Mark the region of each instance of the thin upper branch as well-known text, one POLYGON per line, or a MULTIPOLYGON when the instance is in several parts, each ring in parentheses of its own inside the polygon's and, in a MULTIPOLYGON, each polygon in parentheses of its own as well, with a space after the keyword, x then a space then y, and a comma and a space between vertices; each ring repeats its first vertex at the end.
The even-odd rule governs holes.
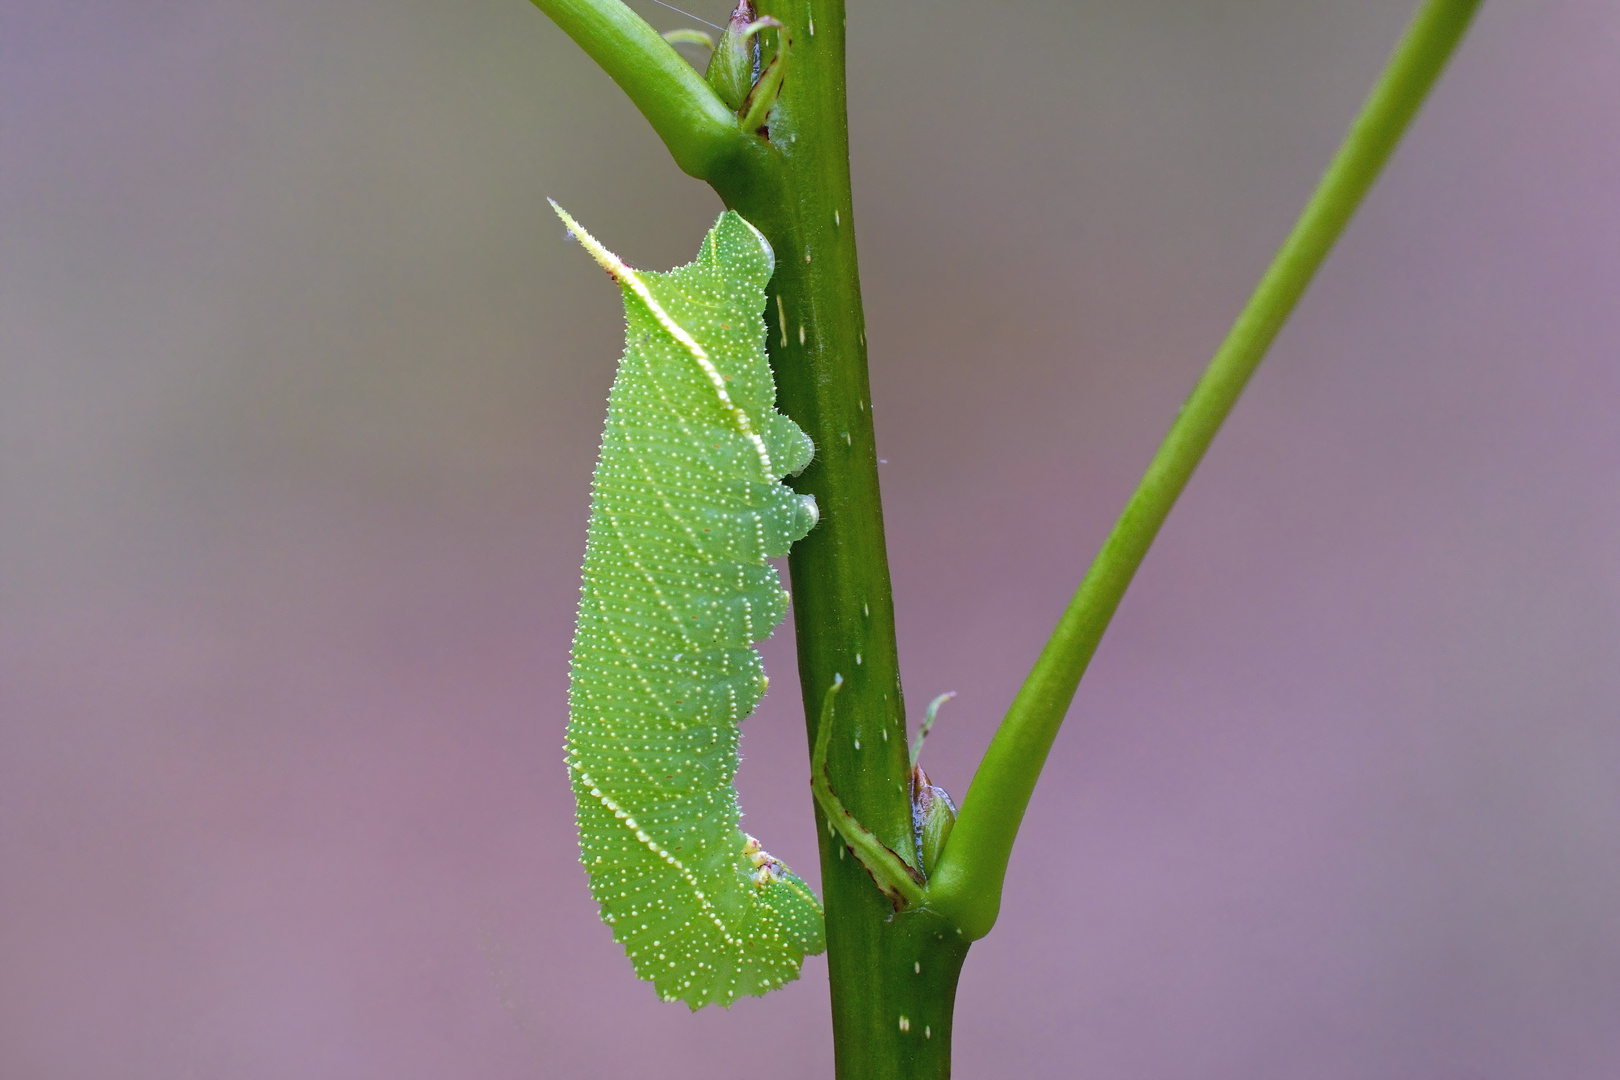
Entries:
POLYGON ((711 180, 723 164, 744 149, 746 138, 735 115, 688 62, 663 37, 620 0, 533 0, 536 6, 572 38, 619 85, 664 142, 679 168, 698 179, 711 180))

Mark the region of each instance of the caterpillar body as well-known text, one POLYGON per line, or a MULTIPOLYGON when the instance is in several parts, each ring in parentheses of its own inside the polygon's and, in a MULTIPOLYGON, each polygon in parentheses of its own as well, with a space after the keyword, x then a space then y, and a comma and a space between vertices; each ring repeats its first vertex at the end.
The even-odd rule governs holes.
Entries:
POLYGON ((743 831, 735 786, 740 724, 763 696, 767 682, 755 645, 784 619, 789 599, 769 558, 781 556, 817 522, 815 502, 781 483, 808 465, 814 448, 801 429, 775 408, 775 385, 765 355, 764 288, 775 266, 770 245, 754 227, 730 210, 717 219, 694 262, 666 273, 636 272, 610 253, 557 207, 568 228, 622 287, 628 342, 613 385, 592 495, 578 619, 572 652, 567 757, 576 798, 581 853, 600 912, 640 974, 665 998, 698 1007, 768 991, 797 977, 803 956, 824 949, 822 909, 812 890, 743 831))

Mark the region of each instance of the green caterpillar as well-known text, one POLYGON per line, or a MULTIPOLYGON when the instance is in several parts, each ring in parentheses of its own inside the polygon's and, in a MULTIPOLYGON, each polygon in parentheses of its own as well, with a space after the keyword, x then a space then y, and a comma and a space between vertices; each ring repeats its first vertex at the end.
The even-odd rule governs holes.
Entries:
POLYGON ((566 225, 623 289, 628 342, 613 385, 592 498, 578 619, 572 652, 567 757, 577 801, 581 854, 603 917, 635 966, 666 1000, 728 1006, 740 995, 759 995, 797 977, 803 956, 824 950, 822 907, 810 887, 741 830, 735 780, 740 722, 752 712, 768 684, 755 643, 770 635, 785 616, 789 598, 768 559, 783 555, 817 523, 816 503, 780 482, 808 465, 814 449, 805 433, 775 408, 775 387, 764 349, 764 288, 774 269, 773 250, 758 230, 732 211, 720 215, 694 262, 666 273, 635 272, 552 204, 566 225))

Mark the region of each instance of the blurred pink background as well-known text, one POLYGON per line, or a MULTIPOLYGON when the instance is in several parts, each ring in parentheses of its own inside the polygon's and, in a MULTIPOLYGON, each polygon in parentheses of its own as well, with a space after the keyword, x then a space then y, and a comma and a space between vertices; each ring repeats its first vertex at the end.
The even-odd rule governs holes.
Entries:
MULTIPOLYGON (((719 204, 683 176, 613 86, 528 3, 2 0, 0 46, 0 1077, 22 1079, 829 1077, 825 961, 781 993, 695 1016, 657 1001, 597 920, 576 855, 561 747, 569 640, 592 462, 621 329, 617 297, 549 215, 550 194, 632 263, 660 269, 689 258, 719 204)), ((1080 692, 1015 855, 1001 925, 969 955, 957 1011, 960 1077, 1501 1080, 1620 1077, 1620 6, 1494 0, 1169 521, 1080 692)), ((861 2, 848 18, 856 201, 904 672, 913 708, 954 688, 928 752, 930 772, 959 796, 1001 711, 1179 403, 1296 213, 1414 4, 861 2)), ((743 793, 751 830, 808 877, 816 872, 791 640, 767 645, 776 688, 746 730, 743 793)), ((661 29, 688 22, 647 4, 661 29)))

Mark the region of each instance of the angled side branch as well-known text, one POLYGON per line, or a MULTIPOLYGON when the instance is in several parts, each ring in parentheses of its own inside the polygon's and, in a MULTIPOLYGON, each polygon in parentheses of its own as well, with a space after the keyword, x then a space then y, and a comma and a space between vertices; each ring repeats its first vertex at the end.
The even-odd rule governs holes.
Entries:
POLYGON ((1417 112, 1480 5, 1480 0, 1428 0, 1417 13, 1304 211, 1183 408, 1056 627, 986 751, 929 884, 929 905, 953 920, 969 940, 984 936, 996 921, 1010 852, 1036 781, 1080 679, 1136 571, 1175 502, 1270 345, 1417 112))
POLYGON ((671 44, 620 0, 533 0, 534 4, 575 41, 619 85, 664 142, 679 168, 697 179, 712 180, 730 160, 746 148, 745 136, 736 116, 671 44))

